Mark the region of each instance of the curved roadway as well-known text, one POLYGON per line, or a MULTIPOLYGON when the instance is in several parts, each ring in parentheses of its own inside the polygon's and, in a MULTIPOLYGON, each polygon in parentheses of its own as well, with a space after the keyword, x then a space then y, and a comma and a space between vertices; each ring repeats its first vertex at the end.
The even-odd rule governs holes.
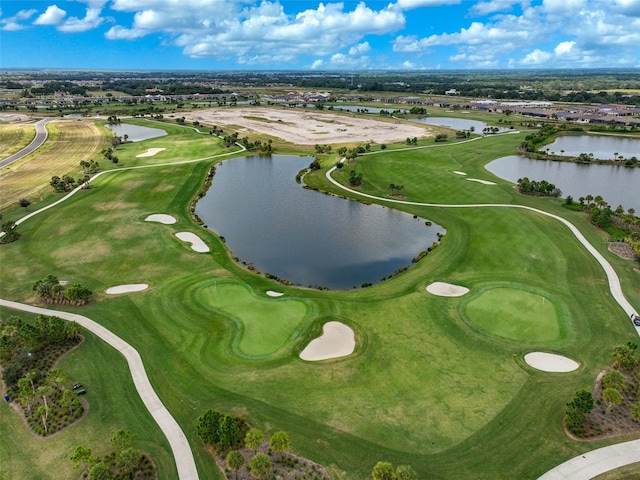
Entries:
POLYGON ((29 145, 12 155, 0 161, 0 168, 3 168, 19 160, 25 156, 31 153, 44 144, 44 143, 48 137, 48 132, 46 128, 46 124, 57 119, 53 118, 46 118, 35 123, 36 131, 36 136, 29 145))

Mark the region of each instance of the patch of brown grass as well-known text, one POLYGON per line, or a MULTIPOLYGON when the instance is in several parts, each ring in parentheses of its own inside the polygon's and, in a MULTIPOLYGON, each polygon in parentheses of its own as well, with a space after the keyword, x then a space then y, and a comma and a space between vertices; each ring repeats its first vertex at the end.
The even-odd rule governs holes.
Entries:
POLYGON ((50 190, 49 183, 53 175, 61 176, 67 174, 74 176, 79 176, 81 170, 79 166, 79 161, 98 158, 100 150, 106 143, 106 138, 92 122, 84 122, 62 120, 54 122, 48 124, 49 137, 43 146, 23 159, 3 169, 0 173, 0 182, 2 186, 0 193, 0 210, 5 210, 17 203, 20 198, 27 198, 34 202, 35 197, 41 197, 50 190))
POLYGON ((4 124, 0 126, 0 158, 5 158, 19 151, 28 145, 35 137, 35 124, 4 124))

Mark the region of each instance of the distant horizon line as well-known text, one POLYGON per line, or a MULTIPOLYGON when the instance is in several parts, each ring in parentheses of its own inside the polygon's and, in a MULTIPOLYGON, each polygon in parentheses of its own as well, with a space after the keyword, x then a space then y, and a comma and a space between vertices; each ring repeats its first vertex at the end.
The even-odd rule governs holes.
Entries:
POLYGON ((294 69, 194 69, 185 68, 179 69, 155 68, 148 69, 110 68, 87 68, 65 67, 1 67, 0 74, 19 72, 94 72, 98 73, 103 72, 107 73, 116 72, 130 73, 179 72, 208 73, 253 73, 258 74, 277 73, 322 74, 360 75, 369 74, 418 74, 441 73, 519 73, 572 72, 640 72, 640 67, 605 67, 583 68, 498 68, 468 69, 453 69, 441 68, 437 69, 391 70, 316 70, 294 69))

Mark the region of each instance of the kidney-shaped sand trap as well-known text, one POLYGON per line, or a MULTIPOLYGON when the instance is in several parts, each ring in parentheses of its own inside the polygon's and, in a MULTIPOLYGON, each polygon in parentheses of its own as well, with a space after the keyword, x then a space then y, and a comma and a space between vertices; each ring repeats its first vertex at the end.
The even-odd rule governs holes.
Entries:
POLYGON ((117 294, 135 292, 146 290, 148 288, 148 284, 128 284, 124 285, 121 285, 108 288, 104 293, 111 294, 117 294))
POLYGON ((266 294, 271 297, 280 297, 284 295, 285 294, 281 292, 271 291, 273 290, 270 290, 266 291, 266 294))
POLYGON ((536 369, 547 372, 570 372, 575 370, 579 367, 578 363, 571 359, 560 355, 542 352, 532 352, 527 354, 524 358, 527 364, 536 369))
POLYGON ((166 150, 166 148, 150 148, 146 151, 135 156, 138 158, 145 157, 149 157, 153 156, 162 151, 166 150))
POLYGON ((471 181, 480 183, 486 185, 496 185, 496 183, 490 181, 473 178, 467 178, 468 181, 471 181))
POLYGON ((201 253, 205 253, 210 251, 209 247, 205 244, 203 240, 193 233, 189 232, 179 232, 174 235, 179 239, 186 242, 191 243, 191 248, 195 251, 201 253))
POLYGON ((323 327, 323 334, 319 337, 311 341, 301 353, 299 358, 309 361, 315 361, 342 357, 350 355, 355 350, 355 336, 353 330, 342 322, 332 321, 326 323, 323 327))
POLYGON ((165 224, 175 224, 177 220, 173 217, 171 215, 163 214, 153 214, 146 217, 145 221, 162 223, 165 224))
POLYGON ((443 282, 434 282, 426 287, 426 290, 433 295, 449 297, 456 297, 461 296, 469 292, 468 288, 464 287, 443 282))

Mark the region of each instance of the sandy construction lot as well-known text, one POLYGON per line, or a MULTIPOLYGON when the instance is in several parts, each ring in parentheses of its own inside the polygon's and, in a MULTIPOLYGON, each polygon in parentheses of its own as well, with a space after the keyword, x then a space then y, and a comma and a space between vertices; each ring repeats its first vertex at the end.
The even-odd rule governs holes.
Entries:
POLYGON ((362 142, 387 143, 404 140, 408 137, 423 137, 433 134, 428 126, 408 124, 404 122, 384 121, 364 117, 360 115, 339 114, 327 112, 293 109, 288 110, 256 107, 227 108, 205 109, 184 113, 185 120, 189 122, 198 121, 206 125, 214 125, 223 128, 228 125, 234 128, 241 127, 240 134, 244 132, 248 134, 252 131, 269 135, 295 144, 308 145, 362 142))

